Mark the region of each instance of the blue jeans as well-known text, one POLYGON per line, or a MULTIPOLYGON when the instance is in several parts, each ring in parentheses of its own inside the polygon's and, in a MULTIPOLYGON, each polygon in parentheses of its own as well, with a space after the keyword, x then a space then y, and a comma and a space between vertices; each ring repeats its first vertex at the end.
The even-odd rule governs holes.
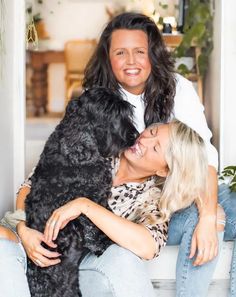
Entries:
MULTIPOLYGON (((83 296, 88 297, 127 297, 151 297, 155 296, 143 262, 131 252, 116 245, 111 245, 100 258, 93 255, 87 255, 80 265, 79 270, 80 280, 80 284, 83 296)), ((198 215, 196 207, 192 206, 184 210, 180 211, 173 215, 170 224, 168 245, 175 245, 180 244, 176 270, 176 297, 202 297, 207 296, 208 286, 211 280, 217 261, 216 259, 202 266, 196 267, 192 267, 192 260, 188 258, 190 249, 192 234, 198 221, 198 215)), ((0 239, 0 293, 4 292, 3 297, 29 297, 27 281, 24 272, 25 265, 26 261, 25 256, 19 244, 6 240, 0 239)), ((236 193, 230 193, 226 185, 222 185, 219 190, 219 202, 225 209, 227 221, 224 240, 232 240, 236 238, 236 193)), ((234 247, 231 270, 231 284, 230 297, 236 297, 236 252, 234 247)))
POLYGON ((113 243, 100 257, 93 255, 87 255, 80 265, 79 269, 80 285, 83 296, 88 297, 154 297, 155 293, 146 269, 145 262, 143 261, 131 252, 113 243))
MULTIPOLYGON (((193 232, 198 221, 198 212, 196 207, 193 205, 190 207, 175 213, 172 217, 170 222, 168 234, 169 234, 168 245, 180 245, 176 268, 176 297, 203 297, 207 296, 207 291, 217 263, 218 257, 206 264, 201 266, 195 267, 192 264, 193 260, 189 259, 191 241, 193 232)), ((236 297, 236 221, 236 192, 231 193, 227 185, 222 184, 219 188, 218 201, 224 209, 226 216, 226 223, 224 235, 224 241, 234 240, 234 248, 232 256, 231 267, 230 291, 228 297, 236 297)), ((223 234, 220 232, 218 236, 220 246, 221 246, 223 234)))
MULTIPOLYGON (((198 212, 196 207, 193 204, 192 206, 176 213, 172 217, 169 228, 168 235, 169 235, 167 245, 180 245, 179 250, 176 267, 176 297, 203 297, 207 296, 209 284, 210 284, 215 267, 217 263, 218 257, 215 258, 211 261, 204 265, 200 266, 193 266, 192 264, 196 258, 189 259, 190 250, 192 237, 195 227, 198 221, 198 212)), ((218 239, 220 246, 223 240, 223 232, 218 232, 218 239)))
POLYGON ((0 296, 13 297, 30 297, 30 294, 27 281, 26 274, 25 275, 26 267, 26 256, 23 248, 20 243, 18 243, 0 238, 0 296))
MULTIPOLYGON (((113 243, 99 258, 93 254, 89 254, 84 258, 79 267, 79 277, 82 296, 87 297, 127 297, 155 297, 154 290, 145 267, 145 263, 134 254, 131 252, 113 243)), ((0 239, 0 296, 9 297, 30 297, 30 294, 25 272, 26 264, 26 256, 20 243, 13 242, 8 240, 0 239)))
POLYGON ((218 198, 219 202, 224 209, 226 216, 226 225, 224 235, 224 240, 227 241, 234 240, 234 245, 231 264, 230 283, 230 288, 229 297, 236 297, 236 192, 230 192, 229 188, 225 185, 221 185, 219 191, 219 193, 218 198))

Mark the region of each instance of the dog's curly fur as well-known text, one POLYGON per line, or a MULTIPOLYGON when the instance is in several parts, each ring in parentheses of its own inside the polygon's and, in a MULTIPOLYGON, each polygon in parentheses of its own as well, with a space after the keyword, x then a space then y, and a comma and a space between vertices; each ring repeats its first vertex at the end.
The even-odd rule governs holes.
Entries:
MULTIPOLYGON (((116 155, 121 151, 134 143, 138 133, 132 122, 132 106, 110 90, 103 88, 94 88, 84 92, 79 98, 70 100, 64 117, 47 141, 32 178, 32 185, 30 193, 26 199, 26 225, 43 232, 46 222, 54 210, 77 197, 88 197, 97 203, 108 208, 107 200, 109 196, 112 183, 110 156, 116 155)), ((78 219, 71 221, 65 228, 61 230, 56 241, 58 246, 57 251, 62 254, 60 264, 46 268, 41 268, 28 259, 28 266, 27 275, 32 297, 68 297, 81 296, 78 281, 78 265, 86 253, 93 252, 99 256, 112 242, 85 216, 81 215, 78 219)))

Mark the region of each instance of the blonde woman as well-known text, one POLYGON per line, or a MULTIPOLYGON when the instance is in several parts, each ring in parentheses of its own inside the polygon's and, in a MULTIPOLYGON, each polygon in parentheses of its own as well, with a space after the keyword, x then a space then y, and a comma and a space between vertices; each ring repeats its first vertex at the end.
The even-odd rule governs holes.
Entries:
MULTIPOLYGON (((201 207, 201 195, 206 192, 207 168, 207 160, 204 142, 198 134, 186 125, 178 121, 174 121, 169 124, 153 124, 141 133, 134 146, 127 150, 117 159, 113 159, 113 180, 112 195, 109 199, 110 211, 93 202, 87 197, 79 197, 53 212, 45 228, 44 234, 26 227, 23 221, 18 222, 17 228, 22 244, 15 238, 16 242, 12 241, 14 234, 6 227, 10 227, 5 220, 5 227, 0 228, 1 236, 6 239, 0 239, 0 267, 1 293, 6 297, 19 296, 23 297, 30 296, 24 270, 26 266, 26 260, 23 250, 28 254, 26 255, 41 267, 46 267, 60 263, 60 254, 50 251, 41 245, 44 241, 49 247, 55 247, 54 241, 60 231, 69 221, 78 217, 82 214, 86 216, 115 242, 99 257, 92 254, 87 254, 79 266, 81 290, 84 297, 96 296, 139 297, 143 296, 154 297, 154 291, 145 269, 144 263, 141 259, 152 259, 159 255, 161 249, 167 241, 168 221, 172 213, 182 208, 186 208, 195 202, 201 207), (56 224, 49 223, 56 220, 56 224)), ((17 203, 19 208, 24 208, 25 195, 30 191, 30 178, 20 191, 17 203)), ((24 220, 22 216, 19 220, 24 220)))

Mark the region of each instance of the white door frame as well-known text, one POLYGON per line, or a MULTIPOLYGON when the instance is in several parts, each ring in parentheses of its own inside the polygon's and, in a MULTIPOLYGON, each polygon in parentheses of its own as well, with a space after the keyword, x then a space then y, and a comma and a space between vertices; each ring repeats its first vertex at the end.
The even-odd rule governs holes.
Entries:
MULTIPOLYGON (((14 179, 13 183, 15 191, 23 181, 25 177, 25 109, 26 104, 25 87, 25 21, 25 0, 11 0, 13 8, 13 18, 12 22, 13 28, 13 43, 14 47, 13 52, 13 75, 12 79, 13 97, 13 165, 14 179)), ((6 6, 7 6, 9 0, 6 0, 6 6)))

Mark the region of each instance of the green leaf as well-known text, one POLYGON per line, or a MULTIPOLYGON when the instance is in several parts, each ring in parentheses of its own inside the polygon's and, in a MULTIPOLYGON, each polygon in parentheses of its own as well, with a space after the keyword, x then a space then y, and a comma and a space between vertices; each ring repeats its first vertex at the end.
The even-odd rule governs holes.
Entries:
POLYGON ((220 177, 221 180, 225 180, 225 178, 231 178, 230 180, 229 187, 231 191, 236 192, 236 166, 228 166, 224 168, 220 176, 220 177))
POLYGON ((161 25, 163 25, 163 17, 159 17, 158 23, 161 25))
POLYGON ((183 39, 180 45, 176 48, 174 52, 174 56, 179 57, 183 57, 193 45, 193 44, 201 49, 201 55, 197 61, 197 65, 200 72, 201 76, 203 76, 207 69, 208 64, 208 60, 213 48, 213 15, 211 11, 211 0, 190 0, 189 3, 189 7, 187 15, 185 20, 184 31, 183 39))
POLYGON ((185 64, 180 64, 177 69, 177 73, 178 72, 182 75, 184 76, 190 73, 190 71, 185 64))
POLYGON ((163 9, 166 9, 164 10, 168 9, 168 4, 162 4, 162 2, 159 2, 159 6, 163 9))

